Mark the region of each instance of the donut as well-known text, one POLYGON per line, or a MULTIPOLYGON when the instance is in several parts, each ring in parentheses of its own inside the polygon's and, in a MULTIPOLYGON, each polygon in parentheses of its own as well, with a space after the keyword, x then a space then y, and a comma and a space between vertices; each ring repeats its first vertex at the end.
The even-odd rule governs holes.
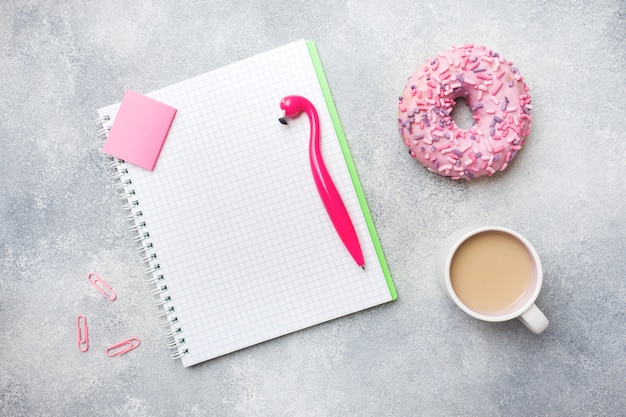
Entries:
POLYGON ((485 175, 490 176, 505 169, 521 148, 530 131, 532 106, 526 83, 519 71, 512 63, 486 47, 469 45, 454 46, 429 59, 410 76, 398 102, 398 130, 409 150, 410 155, 430 170, 447 177, 470 180, 485 175), (473 124, 469 129, 461 129, 450 115, 458 98, 464 98, 472 112, 473 124))

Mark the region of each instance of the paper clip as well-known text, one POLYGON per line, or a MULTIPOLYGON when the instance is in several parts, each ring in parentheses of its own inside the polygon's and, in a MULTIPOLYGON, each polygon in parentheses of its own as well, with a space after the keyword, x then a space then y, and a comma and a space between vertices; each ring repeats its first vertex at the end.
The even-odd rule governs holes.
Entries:
POLYGON ((116 294, 112 287, 97 274, 92 272, 88 276, 88 281, 108 300, 113 302, 116 298, 116 294))
POLYGON ((78 347, 79 351, 84 352, 88 350, 89 346, 88 329, 86 316, 80 314, 77 318, 77 337, 78 347))
POLYGON ((106 349, 106 356, 111 357, 124 354, 138 347, 142 343, 139 339, 135 337, 130 338, 106 349))

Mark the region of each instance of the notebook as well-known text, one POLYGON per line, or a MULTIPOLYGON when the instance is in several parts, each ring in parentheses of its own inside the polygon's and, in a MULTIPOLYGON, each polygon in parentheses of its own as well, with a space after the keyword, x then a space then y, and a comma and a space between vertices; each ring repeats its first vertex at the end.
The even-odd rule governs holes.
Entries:
MULTIPOLYGON (((394 300, 397 296, 365 199, 314 42, 301 40, 144 95, 177 110, 152 171, 118 158, 112 158, 113 174, 145 256, 147 275, 160 304, 174 357, 189 366, 327 321, 394 300), (290 121, 288 127, 279 123, 281 98, 294 93, 308 98, 319 112, 323 158, 354 224, 365 259, 365 269, 358 267, 335 231, 316 189, 308 159, 309 123, 305 114, 290 121)), ((98 110, 102 137, 107 138, 120 106, 120 102, 98 110)))

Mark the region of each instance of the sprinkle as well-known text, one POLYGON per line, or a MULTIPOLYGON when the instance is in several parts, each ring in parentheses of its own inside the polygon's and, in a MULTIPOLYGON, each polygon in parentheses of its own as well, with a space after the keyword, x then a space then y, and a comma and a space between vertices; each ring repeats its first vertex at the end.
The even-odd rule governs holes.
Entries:
POLYGON ((493 95, 490 95, 489 98, 495 105, 497 105, 501 102, 493 95))
POLYGON ((453 153, 459 157, 462 157, 463 155, 463 154, 460 150, 456 149, 452 151, 453 153))
POLYGON ((500 123, 503 122, 503 119, 500 117, 496 115, 495 115, 493 119, 496 123, 500 123))
POLYGON ((502 152, 504 149, 504 147, 503 146, 500 146, 493 148, 493 152, 496 153, 502 152))
POLYGON ((506 96, 500 107, 501 110, 504 111, 508 105, 509 104, 509 100, 506 96))
POLYGON ((454 167, 450 164, 445 164, 447 165, 443 165, 437 169, 439 170, 437 171, 441 172, 443 171, 452 169, 454 167))
POLYGON ((502 86, 503 84, 501 81, 497 81, 497 83, 495 83, 492 89, 491 94, 495 96, 498 92, 502 86))
POLYGON ((510 106, 505 109, 506 112, 513 112, 517 111, 517 107, 515 106, 510 106))
POLYGON ((472 71, 479 66, 479 62, 475 61, 471 62, 473 63, 467 65, 467 69, 471 70, 472 71))
POLYGON ((475 73, 487 71, 485 70, 488 68, 484 67, 478 67, 480 68, 475 68, 471 70, 475 73))

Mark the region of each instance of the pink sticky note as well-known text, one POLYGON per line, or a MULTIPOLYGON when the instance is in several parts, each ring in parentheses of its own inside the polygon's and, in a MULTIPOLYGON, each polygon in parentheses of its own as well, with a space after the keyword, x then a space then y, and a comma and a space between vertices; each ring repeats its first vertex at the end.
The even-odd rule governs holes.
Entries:
POLYGON ((131 90, 126 90, 124 97, 104 145, 102 151, 108 154, 138 166, 153 171, 176 112, 176 109, 131 90))

